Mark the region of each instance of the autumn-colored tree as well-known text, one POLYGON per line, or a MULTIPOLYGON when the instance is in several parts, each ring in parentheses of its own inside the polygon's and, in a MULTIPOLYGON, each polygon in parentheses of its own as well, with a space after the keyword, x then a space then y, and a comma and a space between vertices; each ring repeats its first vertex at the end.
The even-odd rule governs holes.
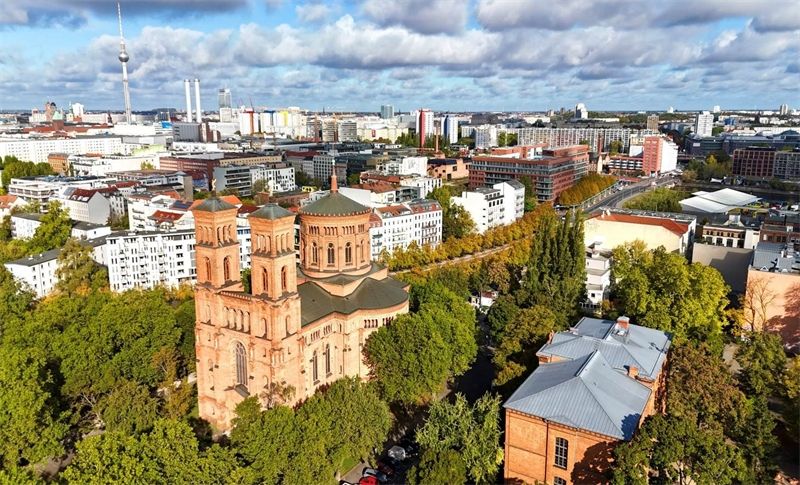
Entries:
POLYGON ((770 309, 778 294, 770 287, 768 279, 751 273, 748 277, 744 294, 740 296, 740 303, 742 308, 745 326, 746 330, 757 331, 765 331, 768 323, 770 309))

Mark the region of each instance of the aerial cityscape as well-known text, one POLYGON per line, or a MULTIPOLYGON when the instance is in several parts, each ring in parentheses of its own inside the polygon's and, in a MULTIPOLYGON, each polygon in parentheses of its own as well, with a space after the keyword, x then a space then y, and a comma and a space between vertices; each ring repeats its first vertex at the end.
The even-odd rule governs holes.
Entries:
POLYGON ((800 28, 798 1, 492 0, 121 0, 5 0, 0 7, 0 413, 0 483, 249 484, 800 484, 800 28))

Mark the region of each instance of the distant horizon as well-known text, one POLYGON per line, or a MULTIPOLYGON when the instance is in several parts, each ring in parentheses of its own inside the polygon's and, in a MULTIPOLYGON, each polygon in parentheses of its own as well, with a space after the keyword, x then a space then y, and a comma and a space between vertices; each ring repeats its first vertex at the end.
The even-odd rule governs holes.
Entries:
MULTIPOLYGON (((234 105, 297 106, 319 110, 369 112, 387 102, 404 108, 433 107, 438 111, 542 111, 554 106, 571 108, 580 102, 597 111, 640 111, 644 105, 656 113, 685 100, 684 111, 710 110, 714 105, 735 106, 741 110, 777 110, 781 103, 800 108, 800 23, 796 0, 772 0, 768 5, 752 2, 666 0, 659 2, 640 0, 403 0, 318 1, 307 0, 121 0, 132 107, 184 105, 183 79, 201 79, 202 106, 217 107, 217 89, 229 87, 234 105)), ((0 15, 0 108, 11 103, 28 110, 54 98, 59 105, 78 101, 92 110, 123 110, 119 35, 115 2, 4 0, 0 15)))

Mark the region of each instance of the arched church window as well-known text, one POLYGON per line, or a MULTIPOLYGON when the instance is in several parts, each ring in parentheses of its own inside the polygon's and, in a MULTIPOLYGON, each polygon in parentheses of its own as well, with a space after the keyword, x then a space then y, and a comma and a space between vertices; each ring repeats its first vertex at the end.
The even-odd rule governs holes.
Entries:
POLYGON ((312 367, 312 372, 313 382, 316 383, 319 381, 318 368, 318 356, 316 351, 314 351, 313 354, 311 363, 312 367))
POLYGON ((210 258, 206 257, 204 257, 204 267, 205 271, 204 278, 207 280, 211 280, 212 277, 211 262, 210 258))
POLYGON ((347 242, 345 246, 345 263, 348 264, 352 264, 352 247, 350 242, 347 242))
POLYGON ((247 360, 245 346, 238 341, 235 346, 235 361, 236 381, 236 385, 247 387, 247 360))
POLYGON ((327 264, 332 267, 335 263, 335 249, 333 244, 329 242, 327 249, 327 264))
POLYGON ((330 375, 331 373, 331 359, 330 346, 328 343, 325 347, 324 355, 325 359, 325 369, 326 375, 330 375))
POLYGON ((228 256, 224 258, 223 263, 224 277, 224 281, 226 282, 230 280, 230 257, 228 256))
POLYGON ((266 268, 262 269, 262 284, 263 292, 266 293, 269 291, 269 278, 268 271, 266 268))
POLYGON ((283 266, 281 270, 281 278, 282 292, 284 292, 288 291, 288 280, 287 267, 283 266))

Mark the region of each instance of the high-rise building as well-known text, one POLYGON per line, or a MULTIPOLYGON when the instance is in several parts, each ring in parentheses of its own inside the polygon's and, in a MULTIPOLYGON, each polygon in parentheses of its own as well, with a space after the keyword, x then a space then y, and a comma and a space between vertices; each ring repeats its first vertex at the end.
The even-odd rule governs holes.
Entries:
POLYGON ((577 119, 588 119, 588 111, 584 103, 578 103, 575 108, 575 113, 574 118, 577 119))
POLYGON ((781 104, 779 110, 779 115, 784 116, 789 114, 789 106, 786 104, 781 104))
POLYGON ((419 146, 424 147, 426 136, 431 135, 435 133, 434 120, 434 115, 432 111, 428 109, 419 109, 416 121, 416 132, 419 137, 419 146))
POLYGON ((676 169, 678 148, 674 143, 661 136, 648 136, 644 138, 642 157, 642 171, 648 176, 672 171, 676 169))
POLYGON ((218 96, 219 109, 228 108, 232 108, 232 100, 231 93, 229 88, 223 88, 219 89, 218 96))
POLYGON ((707 111, 703 111, 703 112, 697 115, 696 119, 694 132, 696 136, 701 137, 708 137, 712 136, 713 124, 714 119, 713 115, 707 111))
POLYGON ((659 116, 656 114, 652 114, 647 116, 647 121, 646 128, 649 130, 657 131, 658 130, 659 122, 659 116))
POLYGON ((390 105, 386 104, 388 105, 382 105, 381 108, 381 118, 384 119, 389 119, 394 117, 394 105, 390 105))
POLYGON ((666 112, 669 114, 673 114, 675 110, 674 111, 674 107, 670 106, 670 108, 669 106, 666 112))
POLYGON ((443 136, 449 143, 453 144, 457 143, 458 139, 458 125, 459 119, 455 116, 449 114, 444 117, 443 122, 443 136))
POLYGON ((721 112, 721 109, 719 105, 714 105, 712 109, 712 113, 717 114, 721 112))

